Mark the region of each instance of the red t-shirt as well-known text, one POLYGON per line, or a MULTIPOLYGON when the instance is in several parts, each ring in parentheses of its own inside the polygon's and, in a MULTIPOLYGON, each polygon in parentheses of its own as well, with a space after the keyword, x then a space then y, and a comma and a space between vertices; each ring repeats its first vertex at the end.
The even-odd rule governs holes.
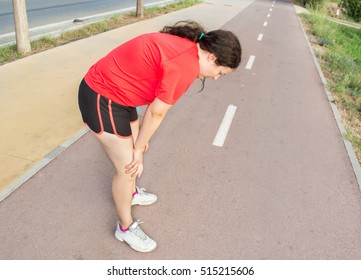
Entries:
POLYGON ((119 104, 134 107, 151 103, 156 97, 168 104, 174 104, 180 97, 190 86, 199 75, 198 50, 196 43, 184 38, 164 33, 152 33, 139 36, 119 46, 91 67, 85 77, 85 80, 89 87, 101 95, 119 104))

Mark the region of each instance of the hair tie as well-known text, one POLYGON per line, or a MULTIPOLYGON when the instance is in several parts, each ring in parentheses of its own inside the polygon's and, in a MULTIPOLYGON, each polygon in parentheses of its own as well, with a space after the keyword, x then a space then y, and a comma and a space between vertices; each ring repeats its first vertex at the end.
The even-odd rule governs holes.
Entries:
POLYGON ((198 39, 199 42, 205 34, 203 33, 202 32, 198 39))

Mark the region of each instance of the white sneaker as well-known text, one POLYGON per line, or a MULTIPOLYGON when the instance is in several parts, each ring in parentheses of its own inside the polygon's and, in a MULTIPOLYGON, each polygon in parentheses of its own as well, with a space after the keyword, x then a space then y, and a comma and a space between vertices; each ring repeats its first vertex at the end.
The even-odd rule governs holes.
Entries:
POLYGON ((140 227, 139 225, 141 222, 139 220, 132 223, 127 231, 124 232, 120 230, 120 225, 119 221, 117 221, 117 225, 115 233, 116 240, 117 239, 123 242, 125 241, 130 247, 137 251, 142 252, 149 252, 154 250, 157 246, 156 242, 147 236, 140 227))
POLYGON ((131 206, 132 205, 150 205, 156 202, 157 200, 157 196, 154 194, 147 192, 146 191, 144 188, 139 188, 137 185, 136 188, 137 192, 133 197, 131 206))

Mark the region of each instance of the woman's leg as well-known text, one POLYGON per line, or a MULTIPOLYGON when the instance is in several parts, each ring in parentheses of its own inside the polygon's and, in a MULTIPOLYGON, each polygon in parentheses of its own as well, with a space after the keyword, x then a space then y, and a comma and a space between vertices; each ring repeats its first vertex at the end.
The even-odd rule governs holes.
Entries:
MULTIPOLYGON (((136 181, 134 181, 134 190, 135 196, 133 197, 132 204, 135 205, 150 205, 156 202, 157 201, 157 197, 155 194, 148 192, 143 188, 140 188, 136 189, 136 181)), ((139 118, 138 120, 130 123, 133 137, 133 140, 135 144, 135 142, 139 133, 139 118)))
POLYGON ((120 138, 115 135, 104 132, 100 135, 96 135, 102 144, 108 156, 113 164, 115 171, 112 184, 112 191, 115 204, 120 223, 123 228, 128 228, 133 222, 131 211, 132 196, 135 186, 135 178, 132 178, 130 174, 125 174, 125 166, 131 162, 133 157, 133 141, 132 137, 124 138, 120 138))
POLYGON ((115 232, 115 236, 118 240, 126 242, 133 249, 140 252, 149 252, 155 249, 157 246, 156 242, 144 233, 139 226, 139 221, 133 221, 131 210, 133 195, 133 188, 135 185, 135 178, 131 178, 131 174, 125 174, 125 166, 131 162, 133 158, 133 137, 123 138, 105 132, 97 136, 113 164, 115 169, 115 174, 113 179, 112 188, 113 196, 120 224, 117 223, 117 227, 115 232))

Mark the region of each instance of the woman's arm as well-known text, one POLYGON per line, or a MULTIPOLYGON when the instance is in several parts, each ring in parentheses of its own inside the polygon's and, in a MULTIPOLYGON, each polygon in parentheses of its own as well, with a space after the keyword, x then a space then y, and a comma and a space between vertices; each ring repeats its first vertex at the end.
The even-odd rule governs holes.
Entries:
POLYGON ((136 176, 140 177, 143 170, 143 164, 142 160, 144 151, 146 146, 150 139, 161 123, 165 116, 167 112, 172 106, 172 105, 166 103, 157 98, 148 106, 148 107, 143 118, 139 133, 136 141, 134 145, 133 160, 130 164, 126 166, 126 173, 129 174, 129 173, 134 177, 136 176))

